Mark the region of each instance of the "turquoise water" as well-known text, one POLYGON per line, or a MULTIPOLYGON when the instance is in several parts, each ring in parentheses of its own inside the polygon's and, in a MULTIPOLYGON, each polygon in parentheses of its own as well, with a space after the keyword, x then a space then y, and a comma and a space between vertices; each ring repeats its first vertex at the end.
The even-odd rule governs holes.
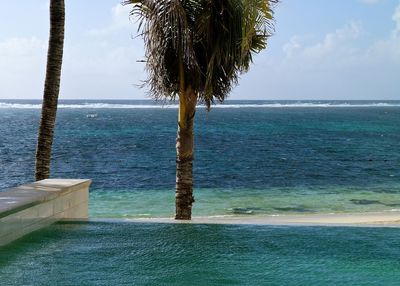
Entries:
MULTIPOLYGON (((392 185, 389 192, 382 192, 383 186, 357 187, 340 187, 334 186, 321 189, 303 188, 290 188, 248 189, 197 189, 195 215, 200 217, 215 216, 228 216, 243 215, 247 216, 258 215, 273 215, 319 213, 341 213, 387 211, 400 211, 400 186, 392 185)), ((90 216, 96 218, 139 218, 162 217, 171 217, 175 211, 174 198, 169 190, 153 190, 146 192, 122 190, 112 192, 99 190, 90 194, 90 216)))
MULTIPOLYGON (((196 202, 193 211, 194 216, 254 215, 296 213, 326 213, 370 211, 392 211, 400 208, 400 101, 382 102, 361 101, 351 102, 334 101, 328 102, 311 101, 307 102, 235 101, 217 106, 208 113, 201 107, 196 114, 194 178, 196 202)), ((148 101, 65 101, 60 103, 56 129, 52 167, 52 176, 68 178, 92 178, 90 212, 91 217, 123 218, 128 217, 157 217, 174 216, 175 145, 177 110, 175 105, 160 106, 148 101), (96 117, 86 117, 93 113, 96 117)), ((34 101, 0 101, 0 130, 2 137, 0 144, 0 190, 33 180, 34 156, 40 104, 34 101)))
POLYGON ((232 225, 187 225, 112 223, 58 224, 30 235, 6 247, 0 249, 0 276, 2 285, 168 285, 345 285, 399 285, 400 277, 400 229, 307 227, 236 226, 232 225))
MULTIPOLYGON (((0 248, 0 285, 324 285, 400 285, 400 228, 289 227, 236 225, 180 225, 127 223, 115 222, 67 223, 57 224, 29 235, 5 247, 0 248)), ((194 216, 219 216, 315 213, 334 213, 400 210, 400 102, 260 102, 230 102, 207 113, 202 107, 197 113, 195 127, 195 152, 194 174, 196 202, 193 211, 194 216)), ((94 179, 90 191, 90 217, 112 219, 174 216, 176 106, 161 107, 146 101, 61 101, 58 115, 52 164, 52 177, 94 179)), ((0 105, 0 190, 32 181, 37 128, 40 114, 40 104, 35 101, 2 101, 0 105)))

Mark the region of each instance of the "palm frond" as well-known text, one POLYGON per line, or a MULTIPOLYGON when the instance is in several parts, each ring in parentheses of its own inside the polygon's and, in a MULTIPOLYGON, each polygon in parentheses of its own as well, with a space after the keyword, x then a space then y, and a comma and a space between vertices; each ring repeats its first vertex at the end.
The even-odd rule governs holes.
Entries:
POLYGON ((226 98, 233 87, 237 84, 239 75, 244 72, 248 71, 252 59, 252 55, 266 48, 267 39, 273 33, 273 7, 278 0, 159 0, 128 0, 123 4, 133 4, 131 14, 139 17, 141 33, 144 39, 147 59, 146 66, 149 76, 147 82, 150 87, 150 93, 156 98, 168 97, 173 98, 179 93, 180 88, 179 65, 183 66, 185 88, 190 86, 198 95, 199 99, 209 107, 214 100, 222 101, 226 98))

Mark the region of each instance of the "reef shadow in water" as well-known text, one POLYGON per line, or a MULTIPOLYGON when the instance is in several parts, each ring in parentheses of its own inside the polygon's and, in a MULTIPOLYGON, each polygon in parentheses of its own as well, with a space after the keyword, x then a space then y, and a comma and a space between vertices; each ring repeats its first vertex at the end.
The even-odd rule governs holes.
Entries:
POLYGON ((228 209, 229 213, 233 214, 246 215, 252 215, 256 213, 254 212, 260 212, 264 211, 264 209, 256 207, 236 207, 234 208, 230 208, 228 209))
POLYGON ((357 205, 370 205, 375 204, 387 206, 392 207, 396 207, 400 206, 400 203, 384 203, 378 200, 374 200, 360 199, 351 199, 350 202, 357 205))
POLYGON ((274 210, 286 212, 292 212, 309 213, 313 213, 316 211, 300 206, 291 206, 287 207, 277 207, 273 208, 274 210))
POLYGON ((399 190, 397 189, 374 189, 376 190, 372 190, 372 192, 377 193, 392 194, 398 194, 399 192, 399 190))

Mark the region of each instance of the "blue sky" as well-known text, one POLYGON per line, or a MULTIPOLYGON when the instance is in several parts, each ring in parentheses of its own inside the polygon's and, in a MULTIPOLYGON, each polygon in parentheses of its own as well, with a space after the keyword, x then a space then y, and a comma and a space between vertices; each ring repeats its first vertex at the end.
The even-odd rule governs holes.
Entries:
MULTIPOLYGON (((290 100, 313 99, 350 99, 400 100, 400 0, 283 0, 276 6, 276 33, 269 41, 268 49, 255 57, 254 64, 248 73, 243 76, 229 99, 286 99, 290 100)), ((66 0, 66 26, 65 47, 60 99, 146 99, 146 90, 137 87, 146 76, 143 64, 136 61, 144 58, 142 38, 136 38, 136 23, 129 19, 129 7, 120 6, 120 1, 106 0, 66 0)), ((0 98, 23 99, 41 99, 45 72, 49 23, 48 16, 48 1, 43 0, 0 1, 0 98)))

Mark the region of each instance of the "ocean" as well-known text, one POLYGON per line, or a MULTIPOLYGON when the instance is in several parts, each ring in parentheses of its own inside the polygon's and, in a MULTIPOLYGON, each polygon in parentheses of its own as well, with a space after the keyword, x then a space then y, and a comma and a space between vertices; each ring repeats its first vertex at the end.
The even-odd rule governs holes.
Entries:
MULTIPOLYGON (((367 101, 228 101, 224 104, 213 106, 210 112, 200 106, 196 114, 195 127, 194 191, 196 200, 193 210, 193 216, 270 215, 305 213, 331 213, 399 210, 400 204, 400 101, 375 102, 367 101)), ((172 217, 174 212, 175 162, 175 142, 177 123, 177 105, 173 103, 155 103, 151 101, 60 101, 55 133, 51 177, 74 178, 89 178, 93 180, 90 196, 90 217, 115 218, 172 217)), ((2 137, 0 144, 0 190, 33 181, 35 147, 41 107, 38 101, 4 101, 0 101, 0 130, 2 137)))
MULTIPOLYGON (((400 259, 399 228, 331 227, 132 223, 124 219, 133 218, 172 217, 174 212, 175 162, 175 140, 177 124, 177 106, 173 103, 154 103, 150 101, 60 101, 54 141, 51 178, 91 178, 89 215, 96 220, 79 223, 59 223, 28 235, 0 249, 0 275, 2 285, 287 285, 400 285, 400 259)), ((198 109, 195 120, 194 203, 193 217, 217 217, 323 213, 367 212, 374 211, 391 212, 400 210, 400 101, 228 101, 222 105, 215 105, 209 113, 203 106, 198 109)), ((2 100, 0 106, 0 191, 15 186, 33 181, 36 138, 40 115, 40 101, 2 100)))

